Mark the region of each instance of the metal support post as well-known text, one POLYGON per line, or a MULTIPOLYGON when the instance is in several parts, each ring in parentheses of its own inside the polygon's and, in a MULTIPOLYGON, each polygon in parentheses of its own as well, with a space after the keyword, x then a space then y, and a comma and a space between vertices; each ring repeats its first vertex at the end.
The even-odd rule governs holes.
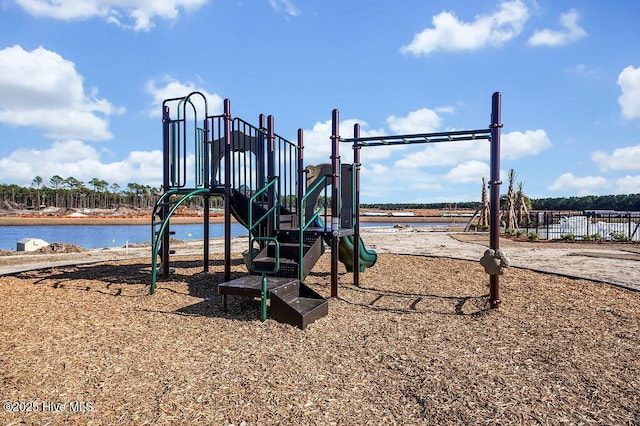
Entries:
POLYGON ((231 132, 232 120, 230 108, 230 99, 224 99, 224 128, 225 148, 224 162, 225 166, 224 197, 224 212, 225 216, 224 223, 224 239, 225 243, 224 254, 224 281, 230 281, 231 261, 231 173, 231 132))
POLYGON ((298 128, 297 137, 298 150, 297 167, 297 178, 298 182, 296 203, 297 207, 297 212, 299 232, 299 237, 298 278, 301 283, 304 279, 304 270, 303 266, 304 260, 304 232, 303 228, 306 224, 306 213, 304 207, 303 198, 305 193, 306 183, 306 172, 304 168, 304 145, 303 130, 298 128))
MULTIPOLYGON (((164 105, 163 112, 163 191, 167 192, 170 188, 170 181, 171 167, 170 154, 171 123, 169 107, 164 105)), ((169 263, 170 228, 167 222, 164 232, 160 237, 162 239, 161 248, 162 274, 164 279, 168 278, 170 272, 169 263)), ((162 206, 160 212, 162 220, 166 219, 169 209, 168 200, 162 206)), ((152 254, 157 257, 157 252, 152 254)), ((154 217, 151 221, 155 221, 154 217)))
MULTIPOLYGON (((495 92, 492 97, 492 111, 490 128, 491 132, 490 164, 491 162, 490 181, 490 248, 497 252, 500 246, 500 187, 501 183, 500 176, 500 130, 503 126, 501 119, 501 93, 495 92)), ((499 274, 490 275, 490 308, 498 308, 501 304, 499 288, 499 274)))
POLYGON ((360 138, 360 126, 357 122, 354 126, 354 141, 353 145, 354 157, 354 166, 355 170, 353 202, 354 228, 354 241, 353 245, 354 249, 353 260, 353 281, 355 286, 359 286, 360 274, 360 192, 360 172, 361 166, 360 159, 361 149, 356 140, 360 138))
MULTIPOLYGON (((204 199, 203 241, 204 272, 209 272, 210 231, 210 199, 209 194, 205 194, 204 199)), ((204 158, 201 160, 204 167, 204 182, 205 188, 210 188, 210 172, 211 168, 210 157, 210 145, 209 136, 210 134, 208 117, 205 116, 204 123, 203 152, 204 158)))
POLYGON ((339 248, 340 216, 340 175, 339 138, 339 113, 338 109, 334 109, 332 113, 332 134, 331 138, 332 144, 332 155, 331 153, 332 173, 331 228, 332 234, 331 243, 331 297, 338 297, 338 270, 339 248))
MULTIPOLYGON (((275 164, 275 141, 274 118, 271 114, 267 118, 267 180, 269 184, 276 177, 275 164)), ((275 235, 275 226, 276 224, 272 215, 267 218, 267 236, 275 235)), ((273 208, 275 204, 273 185, 268 189, 267 198, 268 196, 267 205, 267 209, 269 210, 273 208)))

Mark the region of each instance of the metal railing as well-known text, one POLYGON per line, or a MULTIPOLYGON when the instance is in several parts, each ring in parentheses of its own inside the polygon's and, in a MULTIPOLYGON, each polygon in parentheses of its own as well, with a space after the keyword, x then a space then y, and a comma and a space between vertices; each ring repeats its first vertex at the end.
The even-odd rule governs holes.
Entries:
POLYGON ((209 156, 207 138, 207 127, 205 122, 205 128, 199 127, 200 120, 207 116, 206 98, 200 92, 194 92, 184 98, 167 99, 163 103, 163 164, 165 168, 163 184, 165 190, 176 188, 189 188, 193 189, 207 186, 208 178, 208 160, 209 156), (204 109, 195 105, 194 98, 202 97, 200 103, 204 105, 204 109), (191 170, 189 163, 192 154, 195 159, 195 167, 191 170), (176 105, 172 115, 168 105, 176 105), (198 114, 199 109, 203 115, 198 114))
POLYGON ((557 239, 600 240, 613 241, 640 241, 640 212, 624 212, 612 214, 589 214, 550 212, 531 212, 520 219, 520 230, 528 234, 535 232, 542 239, 550 240, 557 239))
POLYGON ((308 188, 306 194, 299 200, 298 207, 299 238, 299 240, 298 278, 301 283, 304 279, 303 263, 304 255, 304 232, 319 219, 323 212, 324 214, 324 218, 323 222, 324 232, 327 228, 327 210, 328 204, 327 189, 328 177, 326 176, 317 181, 312 187, 308 188), (308 219, 306 219, 304 205, 307 198, 314 193, 315 190, 324 185, 324 190, 323 203, 315 209, 308 219))
POLYGON ((273 178, 264 188, 252 195, 249 201, 248 228, 249 226, 249 265, 251 270, 262 274, 261 287, 261 318, 263 322, 267 320, 267 310, 268 286, 266 274, 279 272, 280 266, 280 249, 279 242, 276 237, 266 236, 253 236, 253 232, 258 225, 264 221, 271 215, 276 215, 279 208, 278 202, 254 222, 253 217, 253 206, 260 195, 272 189, 277 191, 278 183, 279 178, 273 178), (255 256, 253 246, 254 242, 266 243, 265 247, 272 242, 274 246, 274 264, 272 268, 266 269, 260 269, 255 267, 254 262, 255 256))
POLYGON ((275 171, 280 177, 279 195, 281 193, 281 205, 286 209, 291 212, 297 211, 298 204, 296 199, 297 197, 297 189, 300 182, 298 182, 297 164, 298 158, 298 145, 274 133, 274 141, 275 171))
MULTIPOLYGON (((279 203, 286 209, 294 213, 297 206, 296 196, 299 183, 297 173, 298 145, 276 134, 265 125, 263 115, 259 128, 239 118, 231 119, 230 167, 231 177, 230 187, 248 197, 259 191, 275 176, 279 176, 278 191, 280 195, 279 203), (271 137, 274 143, 269 143, 271 137)), ((211 167, 212 186, 225 185, 224 160, 225 145, 224 134, 224 116, 212 116, 207 119, 212 142, 211 167)), ((267 194, 262 195, 266 198, 267 194)))
MULTIPOLYGON (((161 251, 160 246, 163 239, 162 237, 169 224, 169 219, 181 205, 191 197, 195 195, 204 194, 208 192, 208 188, 199 188, 182 195, 178 200, 171 200, 171 197, 179 193, 178 189, 169 190, 162 195, 156 203, 153 211, 152 220, 152 274, 150 294, 154 294, 155 292, 157 277, 157 258, 161 251), (166 217, 157 222, 155 220, 156 216, 160 215, 160 209, 165 210, 164 206, 168 206, 172 206, 167 211, 166 217)), ((164 263, 168 259, 162 259, 164 263)))

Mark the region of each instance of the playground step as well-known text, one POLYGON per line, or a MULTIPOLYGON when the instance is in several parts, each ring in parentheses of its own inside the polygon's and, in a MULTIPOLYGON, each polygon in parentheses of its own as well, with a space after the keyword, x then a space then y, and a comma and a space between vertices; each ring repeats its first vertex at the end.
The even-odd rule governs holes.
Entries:
POLYGON ((295 229, 298 225, 298 218, 296 214, 281 214, 279 220, 280 230, 288 230, 295 229))
MULTIPOLYGON (((218 286, 218 293, 222 295, 232 295, 250 297, 261 297, 262 289, 262 280, 260 275, 249 275, 226 282, 220 283, 218 286)), ((272 292, 275 289, 297 281, 296 279, 277 277, 269 277, 267 281, 267 288, 268 292, 272 292)))
POLYGON ((304 330, 310 324, 318 319, 328 315, 328 301, 323 297, 304 284, 296 281, 276 288, 271 293, 271 302, 270 309, 271 317, 279 322, 290 324, 304 330))
MULTIPOLYGON (((279 271, 266 275, 277 277, 281 277, 298 278, 298 262, 292 259, 280 258, 279 271)), ((259 271, 264 270, 273 270, 275 263, 275 257, 259 254, 254 259, 253 265, 255 269, 259 271)))
MULTIPOLYGON (((270 297, 270 315, 272 319, 304 329, 311 323, 328 314, 328 301, 318 293, 296 279, 276 277, 268 277, 267 282, 268 299, 270 297)), ((226 297, 229 295, 259 298, 262 293, 262 277, 253 275, 238 278, 218 285, 218 293, 223 295, 226 310, 226 297)))
MULTIPOLYGON (((299 256, 299 249, 300 245, 297 243, 292 243, 282 242, 279 244, 280 250, 280 257, 283 258, 295 260, 298 260, 299 256)), ((267 257, 275 257, 275 245, 272 244, 267 246, 267 257)), ((306 254, 312 245, 304 244, 303 247, 303 253, 306 254)))
MULTIPOLYGON (((300 239, 299 232, 299 228, 293 228, 291 229, 283 229, 278 232, 278 240, 282 243, 298 243, 300 239)), ((314 228, 305 230, 303 234, 303 243, 309 245, 313 245, 316 241, 316 240, 324 235, 324 230, 319 228, 314 228)))
MULTIPOLYGON (((299 247, 298 243, 280 242, 280 267, 278 272, 269 275, 273 276, 288 277, 298 277, 299 271, 299 247)), ((324 249, 322 239, 316 237, 312 243, 304 248, 302 271, 302 278, 307 276, 323 253, 324 249)), ((273 245, 268 245, 259 253, 254 257, 254 266, 256 270, 273 270, 275 266, 275 249, 273 245)))

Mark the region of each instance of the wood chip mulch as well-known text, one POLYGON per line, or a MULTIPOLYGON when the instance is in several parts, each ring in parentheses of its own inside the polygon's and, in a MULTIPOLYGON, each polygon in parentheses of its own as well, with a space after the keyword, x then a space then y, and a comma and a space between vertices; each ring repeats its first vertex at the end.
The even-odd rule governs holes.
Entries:
MULTIPOLYGON (((499 310, 488 310, 488 277, 477 262, 415 256, 381 254, 378 263, 362 275, 361 287, 352 286, 352 276, 341 270, 340 298, 331 300, 328 316, 301 330, 272 321, 259 322, 259 301, 233 297, 225 314, 215 287, 224 278, 221 257, 214 254, 209 273, 203 273, 201 260, 195 257, 174 258, 175 275, 159 284, 157 294, 149 296, 150 263, 141 259, 33 271, 0 278, 2 299, 0 339, 0 398, 3 402, 32 403, 32 412, 0 412, 0 424, 312 424, 640 424, 640 293, 591 282, 512 268, 501 278, 502 306, 499 310), (61 406, 65 411, 53 412, 49 408, 61 406)), ((306 282, 323 295, 329 295, 329 254, 324 255, 306 282)), ((245 274, 240 255, 233 263, 233 277, 245 274)))

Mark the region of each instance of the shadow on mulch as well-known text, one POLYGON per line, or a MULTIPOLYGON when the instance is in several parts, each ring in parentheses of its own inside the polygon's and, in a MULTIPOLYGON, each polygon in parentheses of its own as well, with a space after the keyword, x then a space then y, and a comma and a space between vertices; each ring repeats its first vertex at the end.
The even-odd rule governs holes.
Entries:
MULTIPOLYGON (((246 321, 254 321, 260 317, 261 309, 261 300, 238 296, 227 296, 227 311, 224 310, 223 301, 223 296, 218 294, 217 288, 219 283, 225 282, 224 264, 222 260, 209 261, 210 268, 217 268, 218 272, 202 272, 194 274, 178 274, 180 268, 187 268, 202 267, 202 262, 175 262, 171 264, 178 270, 171 279, 187 283, 189 296, 202 299, 202 301, 177 309, 174 313, 182 315, 232 319, 246 321)), ((233 280, 247 275, 247 271, 237 271, 231 270, 229 280, 233 280)), ((231 267, 243 267, 244 263, 243 259, 231 259, 231 267)))
MULTIPOLYGON (((469 296, 465 296, 419 293, 385 289, 365 285, 355 286, 352 281, 348 282, 353 272, 339 271, 339 295, 337 299, 351 306, 355 306, 374 311, 401 314, 423 314, 428 313, 439 315, 481 316, 491 311, 489 304, 489 294, 469 296), (386 299, 393 299, 398 306, 384 306, 386 299), (424 306, 445 306, 448 308, 442 309, 428 308, 424 306), (362 299, 368 299, 365 303, 362 299)), ((323 278, 322 282, 312 282, 314 288, 326 297, 330 292, 331 282, 325 278, 330 277, 330 272, 312 272, 309 277, 323 278)))
POLYGON ((118 296, 122 295, 122 288, 109 291, 113 285, 123 286, 132 285, 150 285, 149 274, 143 270, 150 267, 148 263, 137 263, 125 265, 97 264, 73 266, 55 267, 16 273, 13 276, 19 279, 32 280, 34 285, 47 285, 57 289, 69 288, 87 291, 96 291, 104 294, 118 296), (97 286, 73 284, 77 281, 97 281, 97 286))
MULTIPOLYGON (((173 312, 182 315, 227 318, 239 320, 253 321, 260 317, 261 304, 259 300, 240 297, 229 297, 227 313, 223 310, 222 297, 217 294, 217 284, 224 281, 224 260, 209 260, 209 272, 203 272, 203 260, 178 260, 170 263, 174 271, 165 281, 159 274, 157 284, 157 291, 184 294, 171 286, 162 283, 178 282, 186 284, 189 295, 203 300, 199 302, 179 309, 173 312), (191 272, 198 268, 200 272, 191 272)), ((56 289, 73 290, 85 292, 93 292, 109 296, 124 297, 140 297, 140 293, 131 294, 126 291, 126 286, 140 286, 149 290, 151 282, 151 266, 148 261, 120 265, 116 265, 108 263, 47 268, 13 274, 18 279, 30 280, 35 285, 43 285, 56 289)), ((245 272, 231 271, 231 280, 247 274, 245 272)), ((231 267, 243 265, 242 259, 231 259, 231 267)))
POLYGON ((389 312, 399 314, 420 314, 429 313, 439 315, 481 316, 491 311, 488 304, 489 294, 478 296, 451 296, 432 294, 405 293, 396 291, 364 287, 357 287, 352 285, 345 288, 352 292, 371 295, 372 299, 366 303, 349 300, 344 297, 339 297, 338 299, 352 306, 357 306, 371 310, 389 312), (454 311, 420 308, 419 305, 430 301, 443 302, 447 305, 454 303, 454 311), (404 301, 403 306, 399 307, 389 307, 376 305, 387 297, 391 297, 397 300, 400 299, 404 301))
MULTIPOLYGON (((112 289, 113 286, 139 286, 150 287, 151 281, 151 264, 147 261, 129 264, 115 265, 110 263, 55 267, 39 269, 12 274, 15 278, 28 280, 32 280, 34 285, 47 285, 57 289, 75 289, 85 291, 95 291, 108 295, 119 296, 123 295, 122 288, 112 289), (88 281, 96 281, 96 286, 76 283, 88 281)), ((170 265, 174 271, 165 281, 159 273, 156 281, 160 285, 164 282, 172 281, 186 283, 189 290, 189 295, 196 297, 203 298, 216 291, 218 283, 224 281, 224 272, 203 272, 203 260, 190 260, 188 261, 173 261, 170 265), (201 272, 183 272, 199 268, 201 272)), ((220 269, 225 265, 222 260, 209 260, 210 269, 220 269)), ((231 260, 231 266, 237 266, 243 264, 242 260, 231 260)), ((162 291, 176 292, 171 287, 162 287, 162 291)), ((241 273, 232 273, 232 279, 242 275, 241 273)))
POLYGON ((261 314, 261 304, 260 300, 246 297, 234 296, 228 297, 227 304, 227 312, 223 307, 222 296, 217 295, 214 297, 206 298, 200 302, 177 309, 173 312, 180 315, 215 318, 221 318, 245 321, 255 321, 259 319, 261 314))

